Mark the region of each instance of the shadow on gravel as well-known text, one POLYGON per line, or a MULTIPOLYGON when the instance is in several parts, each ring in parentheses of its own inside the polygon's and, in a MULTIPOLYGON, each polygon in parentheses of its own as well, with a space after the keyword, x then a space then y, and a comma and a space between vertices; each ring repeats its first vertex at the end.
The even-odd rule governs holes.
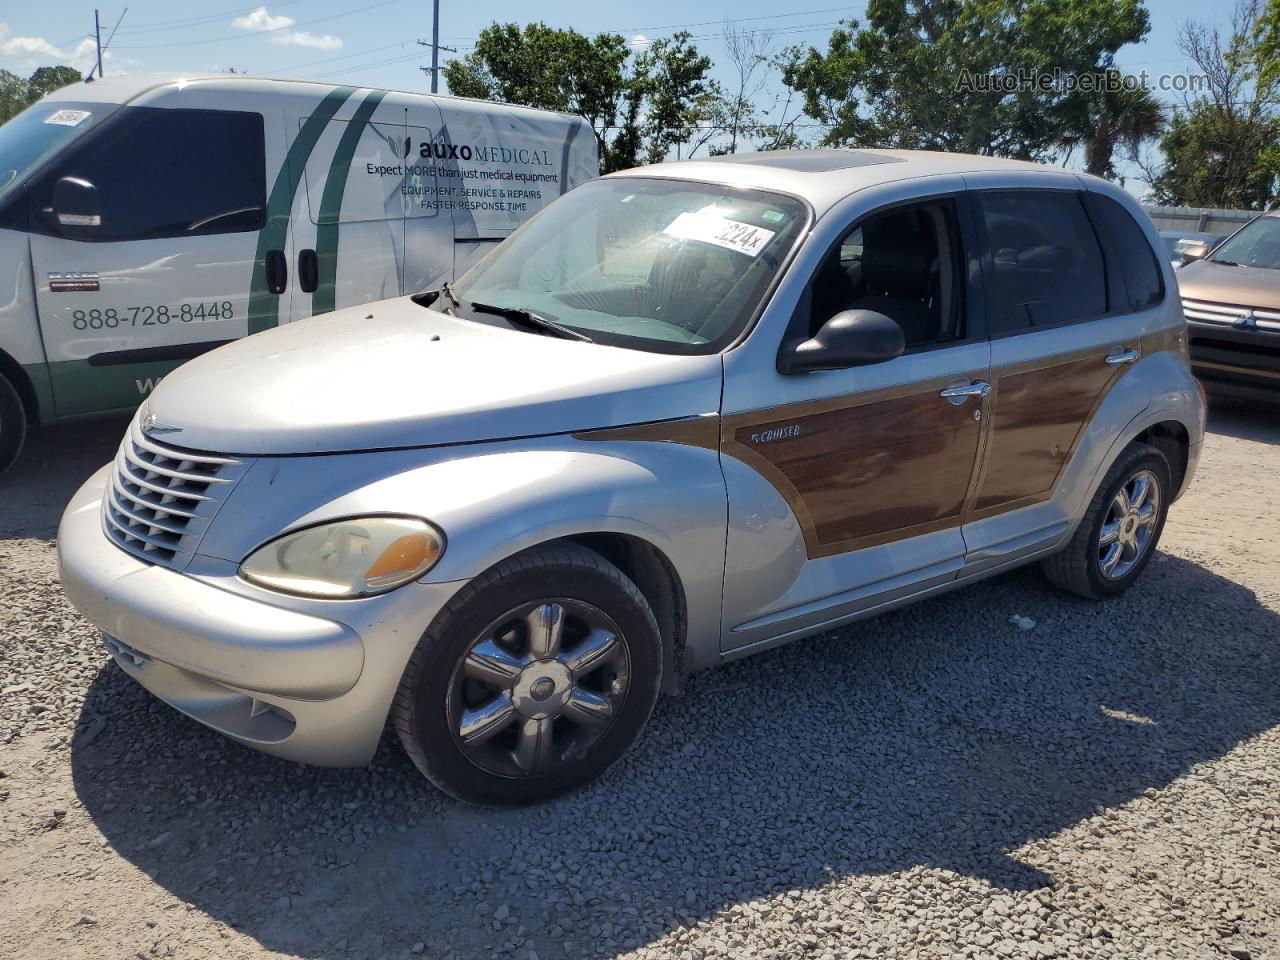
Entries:
POLYGON ((113 417, 30 431, 17 463, 0 478, 0 539, 38 538, 49 539, 54 538, 63 508, 81 484, 102 465, 113 459, 129 422, 127 417, 113 417))
POLYGON ((1209 400, 1209 416, 1207 426, 1209 432, 1272 445, 1280 445, 1280 390, 1277 390, 1277 405, 1268 405, 1212 396, 1209 400))
POLYGON ((1161 786, 1280 721, 1280 619, 1243 588, 1189 562, 1160 555, 1137 588, 1104 606, 1062 597, 1031 569, 695 677, 683 697, 664 699, 642 744, 598 785, 553 803, 526 810, 478 810, 452 802, 422 782, 389 737, 369 770, 309 770, 234 746, 150 698, 112 665, 104 668, 89 691, 72 760, 77 794, 111 844, 173 894, 277 950, 307 957, 398 957, 423 941, 429 957, 514 956, 604 956, 651 942, 680 925, 765 895, 822 885, 836 878, 928 867, 955 870, 1006 888, 1029 889, 1055 880, 1018 860, 1015 849, 1161 786), (1038 621, 1026 632, 1007 622, 1017 612, 1038 621))

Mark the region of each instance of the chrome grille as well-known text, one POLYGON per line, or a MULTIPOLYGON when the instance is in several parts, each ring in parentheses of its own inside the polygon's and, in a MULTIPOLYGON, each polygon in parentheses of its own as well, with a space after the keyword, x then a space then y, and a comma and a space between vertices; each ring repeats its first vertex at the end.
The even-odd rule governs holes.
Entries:
POLYGON ((1232 326, 1242 325, 1255 327, 1264 330, 1280 332, 1280 311, 1256 309, 1245 306, 1219 303, 1183 298, 1182 302, 1184 314, 1188 320, 1232 326))
POLYGON ((134 421, 118 450, 103 508, 104 530, 118 546, 150 562, 172 567, 185 567, 210 521, 248 465, 247 461, 163 445, 145 436, 134 421))

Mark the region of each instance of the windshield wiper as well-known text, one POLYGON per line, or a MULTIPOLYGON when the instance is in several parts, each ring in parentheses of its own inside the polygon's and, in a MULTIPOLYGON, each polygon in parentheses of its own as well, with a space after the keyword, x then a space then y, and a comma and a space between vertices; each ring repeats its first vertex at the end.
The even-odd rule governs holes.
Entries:
POLYGON ((563 338, 593 343, 592 338, 581 332, 558 323, 527 309, 507 307, 472 301, 471 306, 474 311, 496 315, 535 330, 552 333, 563 338))
POLYGON ((1239 262, 1225 259, 1209 258, 1211 262, 1224 265, 1236 267, 1240 266, 1239 262))

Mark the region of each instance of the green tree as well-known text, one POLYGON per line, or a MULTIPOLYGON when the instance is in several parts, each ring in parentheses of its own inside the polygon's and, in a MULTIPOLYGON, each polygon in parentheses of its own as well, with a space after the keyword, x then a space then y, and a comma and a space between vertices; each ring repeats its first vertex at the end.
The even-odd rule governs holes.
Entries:
POLYGON ((453 94, 569 112, 582 116, 592 127, 599 150, 602 173, 633 166, 644 158, 657 163, 674 147, 687 141, 709 116, 719 91, 707 76, 711 63, 690 44, 687 32, 654 42, 645 50, 635 51, 620 34, 601 34, 590 38, 571 30, 553 29, 541 23, 524 25, 495 23, 483 30, 473 51, 463 58, 449 62, 444 69, 447 86, 453 94))
POLYGON ((1102 89, 1075 93, 1062 104, 1064 123, 1058 144, 1069 154, 1078 146, 1083 148, 1085 173, 1110 179, 1117 178, 1114 162, 1118 150, 1122 150, 1129 159, 1136 160, 1142 144, 1158 136, 1165 127, 1164 109, 1150 90, 1141 85, 1137 77, 1127 76, 1114 68, 1105 72, 1102 89))
POLYGON ((1143 39, 1150 21, 1141 0, 868 0, 865 26, 851 20, 832 33, 825 51, 792 47, 783 58, 783 82, 803 96, 805 113, 828 129, 823 141, 827 145, 873 145, 966 152, 1029 159, 1049 159, 1056 151, 1065 121, 1063 104, 1071 94, 1062 85, 1020 82, 1029 76, 1077 75, 1107 71, 1118 48, 1143 39))
POLYGON ((6 70, 0 70, 0 123, 5 122, 45 95, 71 83, 79 82, 82 78, 78 70, 68 66, 47 66, 36 69, 28 79, 6 70))
POLYGON ((1183 26, 1179 40, 1181 49, 1205 78, 1206 86, 1176 109, 1160 145, 1164 166, 1149 176, 1155 199, 1163 203, 1226 208, 1265 209, 1280 193, 1280 120, 1277 101, 1280 90, 1280 72, 1276 69, 1266 17, 1275 10, 1274 0, 1265 14, 1260 0, 1241 0, 1235 9, 1228 35, 1204 24, 1190 23, 1183 26))
POLYGON ((721 95, 718 85, 706 76, 712 65, 710 58, 699 53, 689 41, 690 35, 685 31, 671 37, 654 41, 636 59, 634 84, 645 100, 643 121, 640 130, 645 150, 645 160, 650 163, 662 162, 671 150, 689 141, 704 122, 714 123, 718 115, 721 95))

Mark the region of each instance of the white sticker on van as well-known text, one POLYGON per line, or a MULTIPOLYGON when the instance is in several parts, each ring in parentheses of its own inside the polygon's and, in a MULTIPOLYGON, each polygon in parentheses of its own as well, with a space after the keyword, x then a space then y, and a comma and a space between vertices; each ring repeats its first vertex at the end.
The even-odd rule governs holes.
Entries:
POLYGON ((44 123, 60 125, 72 127, 77 126, 92 115, 89 111, 64 109, 55 112, 45 119, 44 123))
POLYGON ((743 222, 725 218, 709 209, 695 212, 684 212, 674 219, 664 230, 665 234, 684 239, 691 239, 719 246, 752 257, 757 256, 774 236, 776 232, 743 222))

